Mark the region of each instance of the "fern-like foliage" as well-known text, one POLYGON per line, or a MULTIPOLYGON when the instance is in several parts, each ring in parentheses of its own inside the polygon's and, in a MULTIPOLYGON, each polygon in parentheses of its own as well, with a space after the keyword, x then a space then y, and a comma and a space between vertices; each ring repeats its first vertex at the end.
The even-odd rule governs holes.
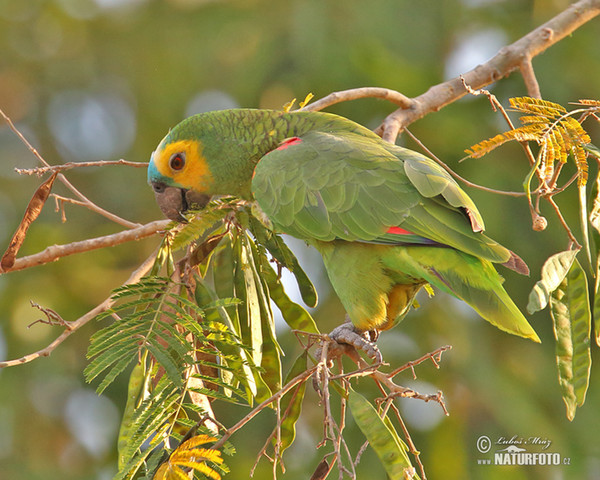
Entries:
POLYGON ((542 267, 541 278, 530 293, 528 308, 530 314, 549 306, 554 325, 559 382, 561 386, 569 420, 573 419, 577 407, 583 404, 590 378, 591 356, 590 348, 591 322, 594 318, 596 338, 600 345, 600 252, 598 248, 600 227, 599 216, 600 194, 597 187, 600 181, 600 174, 597 174, 595 196, 587 199, 588 157, 592 156, 600 160, 600 150, 591 143, 591 138, 582 125, 588 119, 599 120, 600 101, 584 99, 574 103, 578 107, 570 111, 560 104, 528 97, 510 98, 511 109, 522 114, 520 118, 521 125, 475 145, 466 151, 471 157, 478 158, 508 141, 535 142, 540 146, 537 156, 523 184, 532 214, 534 230, 542 230, 548 226, 539 209, 540 199, 549 199, 569 237, 569 246, 566 250, 550 257, 542 267), (574 162, 576 172, 579 201, 581 242, 576 238, 552 197, 570 186, 572 178, 561 187, 557 185, 562 166, 570 159, 574 162), (587 271, 580 264, 576 257, 581 250, 585 251, 588 265, 587 271), (589 299, 588 284, 593 282, 596 286, 594 300, 589 299), (539 186, 533 193, 529 187, 535 175, 539 180, 539 186), (534 193, 538 201, 531 201, 534 193), (591 236, 589 226, 593 227, 591 236))
POLYGON ((220 451, 208 448, 197 448, 207 443, 216 441, 217 439, 204 434, 195 436, 184 442, 171 453, 167 461, 163 463, 157 471, 154 477, 157 480, 176 480, 187 478, 187 470, 192 469, 207 478, 213 480, 220 480, 221 476, 215 468, 214 464, 222 466, 223 462, 220 451))
POLYGON ((201 390, 203 395, 230 401, 244 402, 244 395, 237 388, 211 377, 211 388, 202 388, 203 370, 207 368, 216 371, 226 369, 229 376, 236 377, 236 373, 216 361, 217 356, 227 357, 221 350, 244 348, 235 335, 224 324, 206 319, 206 311, 233 306, 238 302, 231 299, 214 301, 202 308, 179 293, 181 286, 166 278, 148 277, 138 283, 117 288, 113 297, 117 302, 111 310, 99 316, 100 321, 112 315, 118 319, 92 336, 88 356, 92 359, 85 372, 88 381, 104 376, 97 389, 100 393, 123 371, 135 363, 130 379, 128 403, 121 427, 119 446, 120 471, 116 478, 133 478, 157 446, 161 451, 174 439, 181 438, 179 431, 187 431, 204 412, 198 411, 188 398, 192 389, 201 390), (206 353, 199 357, 198 352, 206 353))
POLYGON ((272 303, 276 305, 292 328, 313 332, 319 332, 310 314, 286 295, 271 261, 294 272, 306 302, 312 305, 316 303, 315 290, 292 253, 280 238, 254 217, 252 205, 228 197, 211 203, 201 212, 190 215, 188 223, 173 226, 166 234, 150 276, 135 284, 122 286, 114 291, 112 308, 99 316, 98 321, 113 321, 92 336, 88 352, 90 362, 84 373, 88 382, 100 380, 97 389, 100 394, 123 372, 130 371, 128 398, 119 435, 119 472, 114 479, 153 478, 186 478, 190 468, 198 478, 218 479, 226 469, 218 451, 196 448, 201 443, 186 441, 191 431, 217 439, 220 435, 201 398, 251 405, 264 400, 281 388, 281 351, 276 336, 272 303), (185 250, 184 258, 176 263, 173 252, 185 250))
POLYGON ((495 136, 470 147, 466 151, 472 158, 479 158, 505 143, 509 141, 527 142, 531 141, 535 142, 540 146, 537 165, 542 177, 548 185, 554 177, 556 162, 565 163, 570 156, 576 165, 578 174, 578 186, 586 185, 588 174, 588 167, 587 158, 589 151, 586 147, 591 143, 591 139, 582 126, 581 121, 597 111, 599 107, 596 100, 580 100, 578 104, 583 107, 569 112, 561 105, 550 101, 527 97, 510 98, 510 103, 513 110, 523 114, 520 118, 521 126, 495 136), (580 119, 574 118, 579 115, 580 119))

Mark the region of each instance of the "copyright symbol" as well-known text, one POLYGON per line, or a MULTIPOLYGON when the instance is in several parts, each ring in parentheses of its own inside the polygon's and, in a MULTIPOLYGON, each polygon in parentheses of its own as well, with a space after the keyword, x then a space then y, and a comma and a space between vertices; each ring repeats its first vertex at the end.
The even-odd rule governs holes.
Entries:
POLYGON ((485 435, 481 435, 477 440, 476 444, 477 450, 481 453, 486 453, 490 451, 491 447, 491 441, 489 437, 485 435))

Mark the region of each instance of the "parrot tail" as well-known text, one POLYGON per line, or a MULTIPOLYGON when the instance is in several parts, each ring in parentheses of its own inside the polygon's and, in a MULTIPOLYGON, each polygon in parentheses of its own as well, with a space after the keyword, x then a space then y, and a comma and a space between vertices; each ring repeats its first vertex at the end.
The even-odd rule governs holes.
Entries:
MULTIPOLYGON (((486 320, 498 328, 511 334, 527 338, 539 343, 539 337, 510 297, 502 285, 503 279, 496 271, 492 263, 465 253, 450 248, 418 247, 412 248, 408 247, 395 251, 395 262, 401 261, 403 271, 417 277, 421 277, 434 286, 464 301, 469 305, 486 320)), ((515 266, 519 267, 518 262, 524 263, 515 255, 508 263, 515 262, 515 266)))

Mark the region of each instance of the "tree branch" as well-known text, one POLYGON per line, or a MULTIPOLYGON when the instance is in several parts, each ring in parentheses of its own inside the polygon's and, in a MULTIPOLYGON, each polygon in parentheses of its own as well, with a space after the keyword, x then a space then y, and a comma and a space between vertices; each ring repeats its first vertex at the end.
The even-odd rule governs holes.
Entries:
POLYGON ((0 274, 16 271, 52 262, 66 256, 93 250, 117 245, 135 240, 139 240, 153 235, 160 231, 165 229, 171 220, 158 220, 138 227, 113 234, 62 245, 56 245, 50 246, 38 253, 17 259, 11 268, 4 270, 0 270, 0 274))
POLYGON ((123 159, 112 161, 103 161, 81 162, 69 162, 57 165, 50 165, 27 169, 15 168, 15 170, 18 174, 25 175, 34 175, 41 176, 46 173, 51 172, 60 172, 74 168, 89 167, 98 167, 110 165, 122 165, 131 166, 139 168, 147 168, 149 162, 135 162, 127 161, 123 159))
MULTIPOLYGON (((581 0, 573 4, 550 20, 510 45, 503 47, 493 58, 462 75, 464 81, 474 89, 480 89, 510 74, 516 69, 520 69, 530 96, 540 98, 540 90, 531 63, 532 58, 546 50, 600 13, 600 0, 581 0)), ((401 107, 390 114, 376 130, 384 139, 393 143, 400 131, 410 124, 422 118, 429 113, 436 111, 468 94, 460 76, 447 81, 431 87, 424 93, 414 98, 410 98, 394 90, 375 87, 365 87, 335 92, 300 109, 304 111, 318 111, 337 103, 362 98, 380 98, 388 100, 401 107)))
MULTIPOLYGON (((128 228, 140 227, 140 224, 131 222, 120 217, 102 208, 91 201, 84 195, 73 185, 69 181, 61 172, 56 177, 90 209, 112 221, 128 228)), ((17 128, 9 117, 5 113, 1 108, 0 111, 0 116, 2 116, 10 128, 19 138, 28 149, 39 161, 45 167, 49 169, 53 168, 40 154, 17 128)))
MULTIPOLYGON (((478 89, 490 84, 508 75, 514 70, 523 66, 534 57, 553 45, 596 16, 600 13, 600 0, 581 0, 573 4, 550 20, 515 42, 503 48, 491 59, 463 75, 465 82, 473 88, 478 89)), ((432 87, 420 96, 414 98, 411 103, 411 107, 398 109, 387 117, 377 131, 386 140, 394 142, 399 132, 406 126, 431 112, 436 111, 464 96, 467 92, 462 83, 461 79, 458 77, 432 87)))
POLYGON ((364 98, 378 98, 387 100, 398 105, 404 109, 412 108, 413 100, 397 91, 385 88, 377 87, 361 87, 342 91, 334 92, 318 100, 313 103, 299 109, 301 111, 319 111, 334 104, 364 98))
POLYGON ((533 98, 541 99, 542 97, 540 89, 539 84, 535 75, 532 63, 531 58, 528 57, 523 60, 519 66, 521 75, 522 76, 529 96, 533 98))
MULTIPOLYGON (((81 317, 72 322, 65 322, 65 330, 55 340, 46 347, 33 353, 24 356, 17 359, 0 362, 0 368, 15 366, 30 362, 40 357, 44 357, 48 356, 73 333, 93 319, 99 314, 110 308, 115 302, 111 296, 98 305, 81 317)), ((124 283, 124 285, 136 283, 151 269, 154 263, 156 252, 154 252, 136 269, 124 283)))

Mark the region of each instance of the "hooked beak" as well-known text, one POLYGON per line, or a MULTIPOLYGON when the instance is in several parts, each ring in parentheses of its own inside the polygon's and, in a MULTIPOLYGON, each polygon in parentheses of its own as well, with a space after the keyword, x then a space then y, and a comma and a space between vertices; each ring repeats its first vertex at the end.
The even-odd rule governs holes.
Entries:
POLYGON ((187 190, 182 188, 168 186, 161 182, 152 182, 152 186, 154 190, 157 203, 163 214, 170 219, 178 222, 187 223, 187 220, 183 214, 190 209, 200 209, 205 207, 210 200, 211 196, 191 190, 187 190))

